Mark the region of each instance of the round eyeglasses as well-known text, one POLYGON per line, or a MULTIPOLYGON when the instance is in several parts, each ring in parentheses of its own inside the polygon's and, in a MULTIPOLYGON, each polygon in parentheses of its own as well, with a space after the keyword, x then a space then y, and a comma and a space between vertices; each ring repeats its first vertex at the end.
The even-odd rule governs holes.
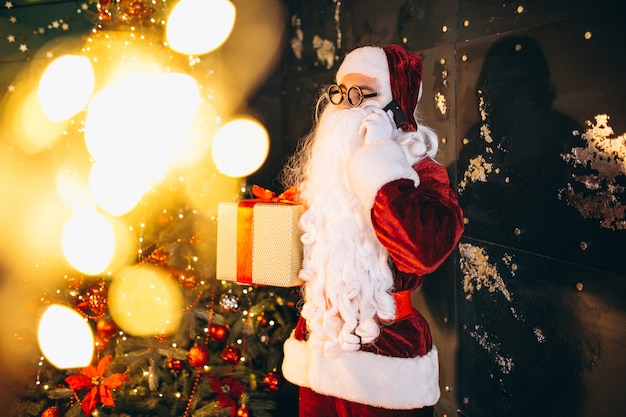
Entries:
POLYGON ((331 84, 327 90, 327 95, 329 100, 332 104, 337 105, 341 104, 345 98, 350 106, 351 107, 358 107, 362 103, 365 98, 369 98, 378 96, 377 92, 367 94, 363 94, 361 88, 357 86, 351 86, 344 92, 345 87, 342 87, 336 84, 331 84))

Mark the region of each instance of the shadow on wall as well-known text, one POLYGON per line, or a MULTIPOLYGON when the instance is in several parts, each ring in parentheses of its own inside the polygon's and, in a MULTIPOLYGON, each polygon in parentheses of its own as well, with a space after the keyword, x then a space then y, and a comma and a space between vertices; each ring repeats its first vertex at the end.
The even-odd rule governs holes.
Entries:
MULTIPOLYGON (((460 400, 463 415, 484 417, 577 416, 584 397, 582 373, 592 366, 600 350, 597 331, 584 311, 591 309, 576 295, 576 289, 568 283, 572 273, 560 261, 574 258, 579 245, 578 239, 580 216, 559 198, 559 192, 571 177, 572 169, 560 156, 578 145, 580 126, 575 120, 552 107, 555 96, 546 59, 540 45, 531 37, 504 37, 495 42, 488 51, 476 84, 476 102, 480 119, 467 133, 458 159, 459 179, 458 190, 460 203, 469 222, 459 249, 463 297, 460 301, 461 331, 460 335, 459 394, 468 401, 460 400)), ((425 286, 425 290, 442 293, 443 289, 425 286)))
POLYGON ((458 163, 460 170, 459 198, 469 222, 466 228, 467 235, 561 258, 577 252, 579 244, 570 222, 579 222, 579 214, 559 199, 559 192, 570 181, 573 170, 560 156, 581 145, 581 138, 574 133, 582 130, 577 121, 552 107, 555 96, 546 59, 539 44, 531 37, 506 37, 495 42, 487 52, 476 86, 476 99, 480 120, 464 136, 467 140, 460 152, 458 163))

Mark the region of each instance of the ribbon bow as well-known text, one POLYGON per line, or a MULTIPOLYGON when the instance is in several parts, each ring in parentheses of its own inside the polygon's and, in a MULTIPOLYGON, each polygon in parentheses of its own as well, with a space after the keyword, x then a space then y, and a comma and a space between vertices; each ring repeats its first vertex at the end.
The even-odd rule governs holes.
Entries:
POLYGON ((296 201, 298 197, 298 192, 296 187, 291 187, 282 193, 277 196, 272 191, 256 185, 253 185, 252 190, 253 195, 257 197, 257 199, 250 200, 256 202, 266 202, 294 204, 298 204, 296 201))

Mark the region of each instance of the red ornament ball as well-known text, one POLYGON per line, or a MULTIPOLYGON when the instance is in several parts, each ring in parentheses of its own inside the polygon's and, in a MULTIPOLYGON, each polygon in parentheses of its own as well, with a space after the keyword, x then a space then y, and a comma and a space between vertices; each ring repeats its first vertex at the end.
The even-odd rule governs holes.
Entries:
POLYGON ((216 341, 221 342, 225 341, 228 337, 230 333, 230 329, 228 325, 211 324, 209 328, 209 332, 212 339, 216 341))
POLYGON ((198 280, 192 269, 188 269, 186 270, 175 274, 178 278, 179 284, 183 287, 189 289, 195 289, 198 284, 198 280))
POLYGON ((263 379, 262 381, 265 387, 270 391, 278 391, 279 387, 279 379, 275 372, 269 372, 263 379))
POLYGON ((47 408, 41 415, 41 417, 61 417, 61 412, 58 406, 54 406, 47 408))
POLYGON ((109 348, 110 344, 110 339, 102 336, 100 335, 94 335, 94 345, 97 351, 101 352, 109 348))
POLYGON ((167 363, 167 368, 173 371, 174 372, 179 372, 183 369, 183 364, 181 360, 176 359, 172 358, 168 358, 167 363))
POLYGON ((224 348, 224 349, 221 354, 221 357, 223 361, 229 364, 235 364, 239 362, 241 354, 239 349, 235 346, 229 345, 224 348))
POLYGON ((96 324, 96 328, 97 334, 104 338, 110 338, 114 336, 120 330, 116 323, 112 320, 103 318, 98 320, 96 324))
POLYGON ((200 368, 205 366, 208 362, 210 356, 210 352, 207 346, 203 345, 196 345, 191 347, 188 353, 188 360, 189 364, 195 367, 200 368))
POLYGON ((244 405, 243 405, 237 409, 236 416, 239 417, 252 417, 252 414, 250 410, 244 405))

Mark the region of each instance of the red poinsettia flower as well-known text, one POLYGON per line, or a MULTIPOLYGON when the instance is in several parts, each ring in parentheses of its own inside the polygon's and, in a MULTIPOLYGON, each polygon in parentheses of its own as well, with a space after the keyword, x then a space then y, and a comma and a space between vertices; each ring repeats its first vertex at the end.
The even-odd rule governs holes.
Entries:
POLYGON ((221 380, 211 376, 211 388, 213 392, 217 393, 217 401, 221 408, 231 407, 231 417, 235 416, 236 408, 236 404, 235 399, 238 399, 245 392, 245 386, 232 377, 225 378, 221 380))
POLYGON ((97 406, 99 402, 106 406, 115 407, 111 390, 119 388, 125 382, 129 381, 129 377, 125 374, 116 373, 105 377, 104 375, 112 359, 112 355, 107 355, 101 359, 96 366, 89 366, 81 369, 79 375, 73 375, 66 378, 65 381, 74 392, 83 389, 89 389, 89 391, 82 400, 82 408, 86 416, 89 416, 97 406))

